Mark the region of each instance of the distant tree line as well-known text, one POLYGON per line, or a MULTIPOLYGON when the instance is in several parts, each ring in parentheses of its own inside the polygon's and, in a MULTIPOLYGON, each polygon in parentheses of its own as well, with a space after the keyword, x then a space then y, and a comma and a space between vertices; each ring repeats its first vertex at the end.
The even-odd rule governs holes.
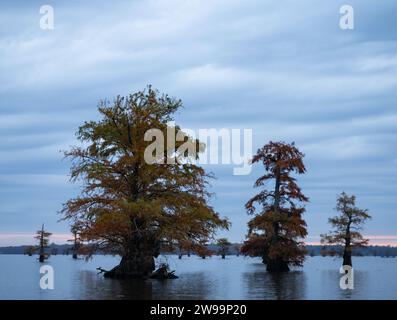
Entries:
MULTIPOLYGON (((397 247, 389 246, 372 246, 370 245, 362 248, 356 248, 353 252, 352 256, 363 256, 392 257, 397 257, 397 247)), ((332 256, 341 255, 343 251, 343 246, 331 246, 325 247, 322 245, 305 245, 306 252, 306 256, 332 256)), ((73 251, 73 245, 65 244, 51 244, 47 247, 51 255, 72 255, 73 251)), ((23 254, 27 255, 31 246, 25 245, 20 246, 14 246, 0 247, 0 254, 23 254)), ((228 248, 228 252, 225 257, 240 255, 241 243, 232 243, 228 248)), ((211 251, 211 255, 220 255, 221 249, 216 243, 212 244, 207 244, 207 250, 211 251)), ((163 254, 179 254, 179 249, 175 248, 174 250, 161 252, 163 254)), ((182 256, 190 256, 193 254, 186 252, 182 256)), ((106 254, 106 253, 98 251, 94 254, 106 254)))
MULTIPOLYGON (((388 257, 397 257, 397 247, 387 246, 374 246, 370 245, 362 247, 355 248, 352 252, 352 256, 367 256, 388 257)), ((307 245, 306 248, 308 256, 343 256, 344 246, 338 246, 330 245, 332 246, 312 245, 307 245)))

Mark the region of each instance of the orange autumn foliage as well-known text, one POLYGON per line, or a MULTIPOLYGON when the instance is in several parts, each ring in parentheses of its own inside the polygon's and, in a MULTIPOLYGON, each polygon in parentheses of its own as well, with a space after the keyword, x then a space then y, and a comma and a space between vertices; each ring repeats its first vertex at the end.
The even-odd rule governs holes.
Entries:
MULTIPOLYGON (((81 240, 96 244, 96 248, 127 256, 132 252, 131 246, 136 246, 143 241, 158 243, 165 247, 189 243, 191 247, 197 247, 201 242, 212 236, 217 228, 228 228, 229 222, 221 217, 208 203, 210 196, 207 187, 212 176, 202 168, 188 161, 190 154, 178 154, 178 147, 184 142, 174 141, 175 149, 172 155, 176 164, 156 163, 146 163, 144 156, 145 149, 153 142, 144 140, 145 132, 155 128, 167 135, 168 122, 173 120, 173 115, 182 105, 181 101, 160 93, 149 86, 147 90, 135 93, 125 97, 117 97, 113 104, 104 101, 100 103, 98 109, 100 116, 99 120, 87 122, 78 129, 77 137, 81 144, 65 152, 65 156, 72 160, 71 177, 72 181, 80 181, 83 185, 81 195, 66 202, 63 208, 63 218, 72 220, 79 228, 78 232, 81 240)), ((199 148, 200 143, 185 135, 185 141, 189 140, 199 148)), ((176 125, 176 132, 183 132, 176 125)), ((156 248, 149 255, 156 255, 156 248)), ((170 156, 165 153, 162 160, 170 156)), ((134 252, 141 250, 137 247, 134 252)))
POLYGON ((303 194, 291 173, 303 174, 306 170, 302 160, 304 156, 294 145, 281 142, 271 142, 258 150, 251 163, 263 163, 266 173, 257 179, 254 186, 263 189, 246 203, 247 212, 254 216, 248 223, 249 230, 248 237, 241 250, 243 254, 253 256, 261 256, 269 271, 289 271, 288 265, 301 265, 304 259, 305 252, 302 240, 307 234, 306 224, 302 217, 305 209, 298 204, 309 201, 303 194), (273 182, 273 188, 267 187, 273 182))

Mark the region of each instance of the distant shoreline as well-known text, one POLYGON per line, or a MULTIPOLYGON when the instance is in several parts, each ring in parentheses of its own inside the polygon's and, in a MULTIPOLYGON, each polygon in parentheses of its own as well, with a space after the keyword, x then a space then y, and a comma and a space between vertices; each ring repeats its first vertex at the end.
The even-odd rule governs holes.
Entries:
MULTIPOLYGON (((372 245, 367 247, 359 248, 355 249, 353 256, 368 256, 391 257, 397 257, 397 247, 392 246, 372 245)), ((48 252, 54 255, 63 255, 72 254, 73 246, 69 244, 54 244, 49 245, 48 252)), ((26 254, 26 250, 32 245, 21 245, 19 246, 10 246, 0 247, 0 254, 26 254)), ((306 245, 307 256, 326 256, 331 254, 323 254, 324 246, 320 245, 306 245)), ((228 255, 236 255, 239 253, 238 248, 242 245, 237 243, 230 246, 228 255)), ((215 253, 212 254, 217 255, 217 251, 219 251, 219 247, 215 244, 211 244, 206 247, 215 253)), ((332 251, 336 254, 341 248, 337 246, 326 246, 327 250, 332 251)), ((177 252, 163 252, 163 254, 180 254, 177 252)), ((98 252, 98 254, 104 254, 99 252, 98 252)), ((184 252, 183 255, 187 255, 184 252)))

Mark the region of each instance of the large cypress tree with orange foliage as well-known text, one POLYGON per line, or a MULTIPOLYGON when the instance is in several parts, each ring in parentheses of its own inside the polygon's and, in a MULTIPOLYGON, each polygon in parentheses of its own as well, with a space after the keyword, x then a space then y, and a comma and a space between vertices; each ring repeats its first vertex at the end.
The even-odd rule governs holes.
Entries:
POLYGON ((212 175, 190 160, 197 158, 200 143, 184 134, 178 126, 174 127, 175 135, 170 134, 169 122, 173 120, 173 115, 182 105, 181 101, 170 97, 148 87, 148 89, 123 97, 118 97, 113 103, 101 102, 98 109, 100 116, 99 120, 87 122, 78 129, 77 137, 83 144, 72 148, 64 154, 73 161, 71 172, 72 181, 78 180, 82 182, 83 188, 81 195, 68 201, 63 208, 64 219, 72 219, 74 225, 78 225, 80 238, 94 244, 98 248, 120 254, 122 258, 120 264, 113 269, 105 273, 105 277, 134 277, 143 278, 149 276, 155 267, 153 258, 159 255, 160 247, 171 248, 188 242, 193 249, 199 250, 202 243, 212 236, 217 228, 227 228, 229 224, 227 220, 221 218, 208 203, 210 195, 206 188, 212 175), (150 148, 156 140, 147 139, 146 133, 153 129, 162 136, 167 144, 162 151, 150 148), (147 150, 157 151, 153 162, 146 160, 147 150))
POLYGON ((253 158, 252 163, 262 163, 266 172, 257 179, 254 186, 263 189, 246 203, 247 213, 254 216, 248 223, 249 230, 247 238, 241 250, 243 254, 253 256, 261 256, 268 272, 280 272, 289 271, 289 265, 301 266, 304 260, 305 250, 302 240, 307 235, 306 224, 302 217, 305 210, 300 204, 309 200, 302 192, 292 174, 304 174, 306 170, 303 161, 304 154, 300 152, 293 143, 289 144, 282 142, 270 142, 261 148, 253 158))

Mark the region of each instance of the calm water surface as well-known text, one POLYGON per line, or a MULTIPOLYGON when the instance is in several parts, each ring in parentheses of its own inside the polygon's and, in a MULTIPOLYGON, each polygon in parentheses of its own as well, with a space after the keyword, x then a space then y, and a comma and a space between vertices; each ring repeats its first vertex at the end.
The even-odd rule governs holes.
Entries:
POLYGON ((55 275, 54 290, 42 290, 39 286, 40 275, 39 270, 41 264, 33 257, 18 255, 0 255, 0 299, 362 299, 397 299, 397 258, 355 257, 353 262, 355 269, 355 286, 354 290, 344 291, 339 288, 340 275, 338 271, 342 260, 328 257, 308 257, 303 267, 286 274, 274 275, 266 273, 265 268, 260 259, 230 256, 223 260, 218 257, 214 257, 204 260, 195 256, 188 257, 178 260, 176 256, 161 257, 160 261, 167 261, 180 278, 166 281, 150 280, 145 281, 104 279, 102 275, 97 274, 96 267, 110 269, 119 262, 119 258, 110 256, 96 256, 88 262, 81 260, 75 261, 69 256, 53 256, 46 262, 53 267, 55 275))

